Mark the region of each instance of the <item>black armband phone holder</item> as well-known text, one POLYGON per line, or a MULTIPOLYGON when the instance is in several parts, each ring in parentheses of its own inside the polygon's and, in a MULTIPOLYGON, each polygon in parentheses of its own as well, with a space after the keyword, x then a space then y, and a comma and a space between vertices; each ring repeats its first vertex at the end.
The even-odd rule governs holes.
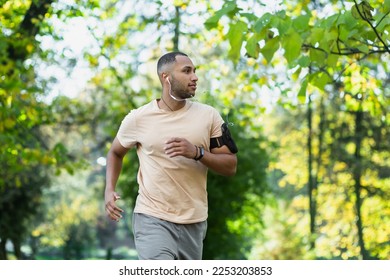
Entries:
POLYGON ((234 152, 234 154, 238 152, 238 149, 229 131, 227 123, 224 123, 221 127, 222 132, 222 136, 210 139, 210 150, 214 148, 220 147, 224 145, 226 145, 233 154, 234 152))

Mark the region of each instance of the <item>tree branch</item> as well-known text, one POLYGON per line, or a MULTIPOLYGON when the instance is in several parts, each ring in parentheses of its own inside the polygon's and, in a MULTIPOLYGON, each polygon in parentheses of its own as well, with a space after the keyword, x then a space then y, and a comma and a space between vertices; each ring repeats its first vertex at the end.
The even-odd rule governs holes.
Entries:
MULTIPOLYGON (((339 51, 330 51, 329 53, 332 54, 346 56, 357 54, 362 54, 367 55, 367 53, 365 53, 356 48, 347 48, 345 49, 339 49, 339 51)), ((321 51, 327 54, 328 54, 328 52, 325 50, 321 48, 315 47, 311 45, 307 44, 303 44, 303 47, 308 48, 310 48, 321 51)), ((382 53, 386 53, 388 51, 386 50, 380 49, 378 50, 370 50, 368 54, 382 53)))
MULTIPOLYGON (((376 28, 367 17, 363 15, 359 8, 359 6, 356 1, 357 0, 354 0, 354 2, 356 6, 356 8, 361 18, 368 23, 375 33, 377 37, 381 42, 383 44, 386 51, 387 52, 390 54, 390 50, 389 45, 388 47, 385 41, 384 41, 378 32, 376 28)), ((381 22, 383 19, 382 17, 381 22)))
MULTIPOLYGON (((30 6, 23 19, 17 31, 13 34, 14 38, 13 41, 17 41, 26 39, 33 38, 39 33, 39 23, 43 21, 44 15, 46 14, 54 0, 39 0, 37 1, 32 1, 30 6)), ((28 56, 29 54, 24 45, 9 44, 7 51, 8 51, 10 59, 15 61, 18 60, 24 61, 28 56)))
POLYGON ((37 19, 41 21, 43 21, 42 20, 49 9, 51 4, 55 1, 53 0, 41 0, 37 1, 31 1, 31 4, 28 11, 26 13, 24 18, 19 27, 19 31, 25 35, 33 37, 38 34, 39 30, 39 25, 37 21, 37 19))

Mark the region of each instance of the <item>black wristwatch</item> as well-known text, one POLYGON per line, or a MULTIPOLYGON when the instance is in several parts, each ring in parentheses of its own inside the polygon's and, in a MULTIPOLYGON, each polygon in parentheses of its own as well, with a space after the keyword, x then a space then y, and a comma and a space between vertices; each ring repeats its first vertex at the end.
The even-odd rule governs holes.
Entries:
POLYGON ((204 156, 204 148, 201 146, 197 148, 199 148, 199 155, 196 159, 195 157, 195 160, 198 161, 204 156))

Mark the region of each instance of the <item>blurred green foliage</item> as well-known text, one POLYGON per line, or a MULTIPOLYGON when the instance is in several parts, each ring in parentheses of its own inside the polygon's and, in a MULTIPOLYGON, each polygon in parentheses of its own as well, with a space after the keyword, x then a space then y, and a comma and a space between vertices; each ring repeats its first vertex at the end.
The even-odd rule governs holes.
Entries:
POLYGON ((358 259, 365 258, 388 259, 390 255, 390 209, 388 205, 390 180, 389 88, 390 0, 364 1, 283 1, 280 7, 266 11, 264 5, 258 1, 220 1, 186 0, 170 2, 153 0, 144 1, 84 0, 71 1, 51 0, 25 1, 1 1, 0 15, 0 258, 71 259, 105 258, 110 259, 135 259, 131 228, 131 212, 137 191, 136 174, 138 165, 134 150, 126 156, 118 187, 122 197, 121 206, 126 209, 126 218, 119 224, 107 221, 103 201, 104 175, 104 158, 123 117, 131 110, 160 95, 160 87, 155 72, 155 61, 164 52, 178 48, 189 54, 198 67, 199 85, 197 100, 216 107, 227 121, 233 124, 231 131, 239 147, 237 176, 226 178, 210 173, 208 187, 210 210, 204 252, 204 259, 358 259), (71 76, 81 68, 87 68, 90 74, 87 85, 76 97, 69 97, 64 87, 58 96, 50 96, 58 82, 58 73, 42 74, 44 68, 59 69, 71 76), (66 45, 67 27, 82 22, 88 31, 81 57, 66 45))

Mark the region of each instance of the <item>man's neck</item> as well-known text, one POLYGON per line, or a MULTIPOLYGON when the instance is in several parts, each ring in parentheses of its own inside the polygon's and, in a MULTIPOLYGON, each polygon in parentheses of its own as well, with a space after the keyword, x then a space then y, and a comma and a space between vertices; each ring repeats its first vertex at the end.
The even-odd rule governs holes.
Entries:
POLYGON ((158 99, 158 104, 159 108, 163 109, 167 111, 175 111, 179 110, 185 106, 186 104, 186 100, 182 101, 178 101, 174 100, 168 96, 161 96, 161 99, 158 99))

